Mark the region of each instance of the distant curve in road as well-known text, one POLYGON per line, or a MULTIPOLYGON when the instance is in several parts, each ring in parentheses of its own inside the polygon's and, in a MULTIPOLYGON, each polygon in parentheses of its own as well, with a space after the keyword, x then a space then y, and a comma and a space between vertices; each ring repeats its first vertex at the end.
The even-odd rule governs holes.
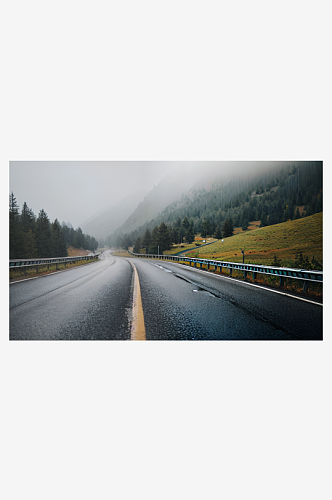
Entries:
POLYGON ((144 326, 144 336, 137 337, 149 340, 321 340, 323 324, 322 306, 274 293, 233 280, 168 262, 133 258, 126 259, 112 256, 107 250, 96 263, 52 275, 10 285, 10 340, 130 340, 135 326, 135 314, 144 326), (141 302, 141 317, 137 311, 137 295, 141 302), (139 283, 139 294, 135 288, 139 283))
POLYGON ((104 252, 97 262, 49 275, 30 280, 10 284, 10 323, 9 328, 10 340, 126 340, 130 339, 133 287, 133 270, 129 263, 123 259, 112 257, 109 252, 104 252))

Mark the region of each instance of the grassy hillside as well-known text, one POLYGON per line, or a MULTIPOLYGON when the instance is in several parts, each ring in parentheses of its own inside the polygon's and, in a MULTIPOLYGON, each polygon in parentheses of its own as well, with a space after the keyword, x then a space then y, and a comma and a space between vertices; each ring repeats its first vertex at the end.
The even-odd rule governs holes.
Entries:
MULTIPOLYGON (((167 251, 162 252, 165 255, 177 255, 181 252, 182 253, 186 252, 187 254, 189 250, 195 249, 200 245, 205 245, 202 240, 206 241, 200 236, 195 236, 195 242, 190 244, 182 243, 184 244, 176 244, 172 245, 172 249, 167 251)), ((207 241, 210 245, 213 241, 219 241, 212 238, 208 238, 207 241)))
POLYGON ((281 261, 281 265, 287 267, 292 267, 295 263, 295 253, 301 253, 311 259, 313 255, 318 261, 323 262, 323 212, 300 219, 290 221, 266 227, 246 231, 224 239, 224 242, 219 241, 206 247, 194 249, 186 254, 189 257, 197 256, 203 258, 213 258, 219 260, 238 262, 242 262, 242 256, 241 251, 244 247, 245 253, 245 262, 248 263, 271 265, 275 254, 281 261))
MULTIPOLYGON (((183 168, 172 171, 170 175, 157 185, 142 202, 131 216, 104 242, 109 246, 128 248, 135 245, 138 238, 143 239, 146 229, 151 233, 155 227, 164 223, 169 230, 172 244, 185 240, 187 226, 182 224, 187 218, 196 235, 201 233, 210 236, 228 234, 227 225, 235 226, 237 233, 242 233, 250 221, 254 221, 262 227, 269 227, 305 216, 308 217, 323 211, 323 166, 321 161, 282 161, 280 162, 212 162, 192 164, 189 169, 183 168), (190 189, 185 189, 185 179, 191 185, 190 189), (197 172, 202 174, 201 178, 197 179, 197 172), (215 163, 212 168, 211 163, 215 163)), ((150 247, 155 249, 158 244, 156 235, 155 240, 150 247)), ((294 259, 288 256, 282 258, 294 259)))

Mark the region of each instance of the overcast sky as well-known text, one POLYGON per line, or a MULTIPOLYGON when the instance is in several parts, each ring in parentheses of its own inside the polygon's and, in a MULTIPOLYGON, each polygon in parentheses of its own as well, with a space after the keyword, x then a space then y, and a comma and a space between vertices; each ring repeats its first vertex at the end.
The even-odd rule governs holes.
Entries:
POLYGON ((123 198, 136 191, 144 190, 148 192, 169 172, 176 166, 176 162, 156 162, 98 161, 94 162, 86 161, 52 161, 48 162, 14 161, 9 164, 9 193, 13 192, 21 210, 24 201, 34 212, 37 217, 39 212, 43 207, 52 223, 56 218, 60 221, 71 222, 75 229, 97 212, 117 203, 123 198))

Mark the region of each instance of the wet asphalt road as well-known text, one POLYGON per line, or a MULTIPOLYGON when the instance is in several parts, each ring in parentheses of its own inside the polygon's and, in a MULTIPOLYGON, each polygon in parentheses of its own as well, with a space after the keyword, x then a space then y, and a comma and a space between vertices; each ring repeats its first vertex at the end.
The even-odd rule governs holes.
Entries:
MULTIPOLYGON (((131 262, 136 266, 139 277, 146 335, 146 340, 322 340, 322 306, 313 304, 251 286, 168 262, 131 258, 131 262)), ((112 256, 107 250, 98 262, 52 275, 10 285, 10 339, 26 340, 130 340, 132 316, 133 292, 133 268, 127 260, 112 256)))
POLYGON ((224 277, 214 276, 209 273, 176 264, 153 260, 130 259, 135 265, 139 275, 147 339, 188 340, 310 340, 322 339, 322 306, 272 292, 224 277))
POLYGON ((133 289, 132 284, 133 271, 129 263, 123 259, 112 257, 108 252, 104 252, 99 261, 80 267, 35 279, 10 284, 10 339, 21 340, 129 340, 130 334, 133 289))

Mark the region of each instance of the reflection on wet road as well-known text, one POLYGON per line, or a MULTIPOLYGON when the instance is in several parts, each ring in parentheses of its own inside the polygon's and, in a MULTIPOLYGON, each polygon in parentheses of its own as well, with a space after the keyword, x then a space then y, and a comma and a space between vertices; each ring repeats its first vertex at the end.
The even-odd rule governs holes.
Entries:
POLYGON ((130 330, 132 319, 132 284, 133 270, 129 263, 125 260, 112 257, 109 252, 104 252, 100 260, 91 264, 55 274, 31 280, 10 284, 10 339, 59 340, 125 340, 130 339, 130 330))
POLYGON ((198 340, 261 340, 272 339, 279 340, 322 339, 322 306, 305 302, 280 294, 273 293, 262 289, 176 264, 164 262, 157 264, 153 261, 133 259, 139 274, 147 339, 198 340))
POLYGON ((10 285, 10 340, 128 340, 132 338, 155 340, 306 340, 322 339, 322 306, 299 300, 228 279, 173 263, 159 262, 133 258, 127 259, 112 256, 107 250, 98 262, 56 274, 16 283, 10 285))

